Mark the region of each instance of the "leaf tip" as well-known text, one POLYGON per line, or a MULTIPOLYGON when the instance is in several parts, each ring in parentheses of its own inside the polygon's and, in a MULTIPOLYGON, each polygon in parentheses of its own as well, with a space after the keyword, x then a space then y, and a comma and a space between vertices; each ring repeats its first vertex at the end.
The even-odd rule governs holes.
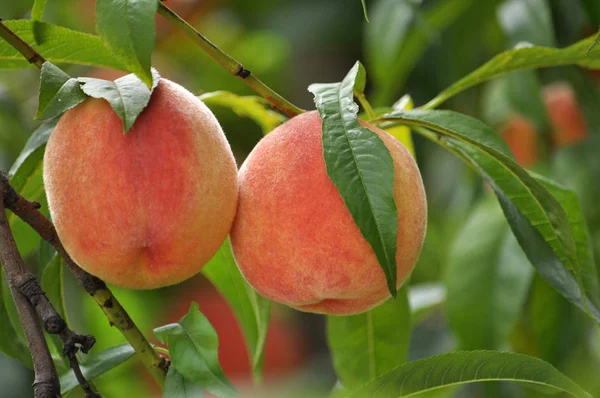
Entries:
POLYGON ((190 305, 190 310, 189 308, 188 314, 190 314, 196 312, 200 312, 199 309, 199 304, 196 302, 192 302, 190 305))

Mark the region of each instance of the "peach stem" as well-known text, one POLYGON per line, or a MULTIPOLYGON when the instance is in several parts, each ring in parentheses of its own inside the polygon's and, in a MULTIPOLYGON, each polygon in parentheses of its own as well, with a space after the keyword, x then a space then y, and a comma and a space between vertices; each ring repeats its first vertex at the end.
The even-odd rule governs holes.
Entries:
POLYGON ((158 9, 158 13, 174 25, 181 29, 184 33, 198 44, 200 48, 204 51, 232 74, 241 78, 244 83, 269 102, 274 108, 278 109, 289 117, 295 116, 304 112, 304 110, 296 106, 284 98, 269 87, 255 76, 248 70, 244 68, 242 64, 226 53, 209 40, 183 19, 172 10, 161 2, 158 9))

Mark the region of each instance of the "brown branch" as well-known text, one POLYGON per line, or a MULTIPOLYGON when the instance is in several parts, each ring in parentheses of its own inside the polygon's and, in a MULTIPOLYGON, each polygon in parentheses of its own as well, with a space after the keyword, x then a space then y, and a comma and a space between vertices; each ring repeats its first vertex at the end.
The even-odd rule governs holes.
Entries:
POLYGON ((39 68, 46 62, 45 58, 34 49, 27 43, 22 39, 2 22, 2 18, 0 18, 0 37, 1 37, 17 50, 26 58, 28 62, 35 65, 39 68))
MULTIPOLYGON (((58 335, 63 343, 62 354, 69 358, 69 363, 85 393, 86 398, 100 398, 100 395, 94 392, 87 381, 82 374, 80 368, 76 355, 80 349, 86 355, 96 342, 95 338, 90 335, 79 335, 68 328, 65 321, 57 312, 45 294, 34 276, 25 269, 26 275, 24 275, 25 282, 18 286, 19 291, 25 296, 34 307, 41 318, 47 333, 58 335)), ((8 201, 6 197, 4 201, 8 201)))
POLYGON ((31 354, 35 375, 33 387, 35 398, 54 398, 60 396, 60 386, 57 372, 50 353, 38 318, 35 309, 28 299, 20 292, 19 287, 26 283, 30 275, 24 265, 9 227, 3 202, 4 195, 0 189, 0 258, 16 306, 20 321, 23 327, 28 347, 31 354))
MULTIPOLYGON (((33 308, 41 318, 45 329, 47 333, 58 335, 63 342, 63 354, 69 358, 71 366, 75 373, 82 376, 78 378, 88 398, 99 398, 100 396, 92 391, 89 385, 81 373, 76 354, 79 350, 86 353, 91 349, 95 342, 94 336, 79 335, 68 328, 65 321, 57 312, 41 288, 34 275, 28 271, 17 248, 6 217, 5 205, 12 200, 14 190, 10 189, 5 185, 0 188, 0 245, 4 245, 0 250, 0 260, 4 265, 6 276, 12 291, 16 290, 18 294, 13 294, 13 298, 25 298, 29 305, 29 309, 33 308)), ((50 364, 45 363, 42 373, 46 373, 53 378, 52 383, 52 392, 48 386, 48 391, 43 393, 53 397, 60 395, 60 386, 54 365, 50 356, 50 364), (49 373, 46 369, 49 365, 52 369, 49 373)), ((42 331, 41 336, 46 352, 48 350, 42 331)), ((37 317, 35 321, 36 328, 41 329, 37 317)), ((32 320, 21 318, 23 324, 32 320)), ((36 384, 40 385, 37 381, 34 385, 34 391, 36 384)), ((49 382, 42 383, 49 386, 49 382)))
POLYGON ((54 247, 58 254, 62 256, 67 266, 75 276, 79 283, 93 298, 107 317, 111 325, 117 327, 132 346, 136 352, 138 357, 150 372, 158 384, 163 387, 168 365, 166 359, 158 355, 152 346, 137 327, 131 318, 102 280, 88 273, 79 267, 68 254, 61 242, 52 223, 38 210, 39 204, 35 202, 30 202, 17 193, 10 184, 6 173, 0 171, 0 184, 6 192, 5 205, 9 209, 35 230, 40 236, 54 247))
POLYGON ((293 104, 269 87, 255 76, 238 61, 222 50, 199 32, 176 13, 160 1, 158 9, 158 13, 178 28, 190 38, 206 53, 232 74, 240 78, 247 85, 258 94, 264 98, 275 108, 279 110, 289 117, 293 117, 306 111, 293 104))
MULTIPOLYGON (((107 317, 111 325, 117 327, 134 349, 138 357, 151 374, 159 386, 163 387, 168 367, 168 363, 165 358, 159 356, 125 310, 110 291, 104 282, 81 269, 70 257, 62 245, 51 222, 42 214, 38 210, 40 206, 39 203, 28 201, 21 196, 10 186, 8 177, 4 172, 0 172, 0 184, 5 188, 8 201, 6 207, 28 224, 45 240, 49 242, 64 259, 69 269, 75 276, 79 283, 93 298, 107 317)), ((16 49, 30 62, 41 68, 46 59, 3 23, 0 17, 0 36, 16 49)))

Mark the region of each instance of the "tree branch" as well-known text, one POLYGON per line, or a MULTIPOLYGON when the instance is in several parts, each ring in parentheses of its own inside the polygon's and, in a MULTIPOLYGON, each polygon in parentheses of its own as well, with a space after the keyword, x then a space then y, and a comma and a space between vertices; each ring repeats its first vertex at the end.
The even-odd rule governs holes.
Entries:
MULTIPOLYGON (((23 265, 23 269, 20 276, 25 281, 18 286, 18 289, 36 309, 38 314, 42 319, 45 331, 50 334, 54 334, 58 335, 63 343, 62 353, 69 358, 69 363, 85 393, 86 398, 100 398, 100 395, 94 392, 89 384, 82 374, 80 368, 76 355, 80 349, 85 355, 92 348, 96 341, 94 337, 90 335, 79 335, 68 328, 65 321, 57 312, 41 288, 34 275, 28 272, 23 265)), ((19 260, 22 262, 20 255, 19 260)))
POLYGON ((12 46, 16 49, 26 58, 28 62, 35 65, 40 69, 45 61, 46 62, 45 58, 41 55, 2 22, 2 18, 0 18, 0 36, 12 46))
POLYGON ((19 254, 7 220, 5 209, 3 203, 4 194, 0 189, 0 259, 2 263, 25 335, 28 347, 31 354, 35 375, 33 387, 35 398, 54 398, 60 396, 60 386, 58 376, 34 307, 18 289, 26 280, 28 272, 25 267, 19 254))
POLYGON ((159 386, 163 386, 168 365, 167 361, 157 353, 103 281, 80 268, 72 259, 66 251, 61 242, 52 223, 38 210, 39 204, 28 201, 15 191, 10 184, 6 173, 0 171, 0 183, 4 188, 6 195, 5 201, 6 207, 28 224, 45 240, 50 243, 63 258, 67 266, 75 276, 78 282, 97 303, 108 319, 111 325, 117 327, 134 349, 138 357, 153 376, 159 386))
MULTIPOLYGON (((0 246, 0 261, 2 261, 7 279, 15 300, 25 298, 29 305, 28 313, 33 308, 41 318, 46 332, 50 334, 57 334, 63 342, 63 354, 69 358, 71 366, 75 373, 82 374, 75 354, 81 349, 85 354, 91 349, 95 342, 94 336, 79 335, 68 328, 64 320, 57 312, 39 285, 34 275, 28 271, 17 248, 6 217, 5 204, 11 200, 7 186, 2 186, 0 190, 0 246), (17 294, 13 294, 16 289, 17 294)), ((45 347, 43 367, 40 372, 47 375, 53 379, 43 383, 34 382, 34 392, 37 386, 43 386, 44 393, 52 397, 60 395, 60 387, 57 374, 41 330, 34 335, 37 339, 41 333, 42 341, 45 347), (50 358, 50 364, 46 364, 45 351, 50 358), (48 371, 48 365, 52 370, 48 371)), ((99 398, 100 396, 92 391, 85 378, 81 375, 80 383, 84 389, 87 398, 99 398)), ((24 323, 32 321, 28 318, 21 318, 25 330, 28 326, 24 323)), ((41 329, 37 317, 34 324, 37 330, 41 329)), ((35 359, 32 350, 32 357, 35 366, 35 359)))
POLYGON ((278 109, 288 116, 293 117, 304 112, 304 110, 296 106, 288 101, 265 84, 256 77, 239 62, 219 48, 204 36, 167 6, 160 2, 159 4, 158 13, 174 25, 180 29, 189 37, 193 40, 210 56, 232 74, 241 78, 243 82, 268 101, 273 107, 278 109))

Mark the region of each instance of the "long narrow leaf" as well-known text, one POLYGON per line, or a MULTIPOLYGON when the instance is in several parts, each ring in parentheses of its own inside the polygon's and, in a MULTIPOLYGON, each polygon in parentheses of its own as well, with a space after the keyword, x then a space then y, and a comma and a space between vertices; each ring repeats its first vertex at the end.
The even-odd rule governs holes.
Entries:
POLYGON ((151 55, 154 48, 155 34, 155 15, 157 11, 159 0, 96 0, 96 29, 99 35, 110 50, 119 58, 129 71, 135 73, 148 87, 152 86, 153 79, 151 71, 151 55))
POLYGON ((523 46, 501 53, 473 72, 455 83, 443 91, 425 105, 424 108, 435 108, 453 96, 473 86, 498 76, 518 70, 539 68, 572 64, 595 69, 600 68, 600 50, 597 46, 588 52, 595 38, 588 38, 563 49, 537 46, 523 46))
POLYGON ((433 391, 439 388, 476 382, 491 381, 505 381, 525 383, 538 387, 543 387, 546 392, 564 392, 578 398, 592 398, 589 394, 567 377, 549 364, 539 359, 520 354, 491 351, 459 351, 410 362, 391 371, 374 381, 351 393, 346 397, 363 398, 391 398, 415 396, 433 391))
POLYGON ((329 316, 327 322, 328 343, 337 375, 345 388, 355 388, 377 378, 393 368, 402 364, 407 360, 410 334, 410 309, 408 303, 407 288, 400 289, 396 299, 391 299, 379 306, 367 312, 351 316, 329 316))
POLYGON ((513 232, 530 261, 548 281, 570 301, 586 311, 600 322, 600 311, 593 305, 588 305, 583 283, 578 251, 572 228, 568 217, 560 203, 532 176, 516 163, 504 143, 496 133, 484 124, 470 117, 449 111, 418 110, 414 111, 395 112, 384 116, 382 120, 392 120, 405 124, 423 127, 434 130, 440 134, 434 141, 450 149, 461 157, 487 180, 495 191, 513 232))
POLYGON ((327 172, 340 194, 362 234, 373 249, 385 274, 388 288, 392 296, 396 296, 397 271, 395 259, 398 223, 398 218, 394 195, 394 167, 390 152, 377 134, 359 124, 357 117, 358 107, 353 100, 353 93, 357 77, 364 79, 365 74, 361 64, 357 62, 341 83, 313 84, 308 88, 315 96, 315 102, 323 123, 323 151, 327 172))
POLYGON ((234 312, 243 331, 248 350, 255 380, 260 380, 264 358, 264 351, 271 309, 271 302, 261 296, 249 286, 240 272, 233 258, 229 239, 227 239, 219 250, 202 270, 204 274, 227 300, 234 312))
MULTIPOLYGON (((85 33, 38 21, 34 22, 26 20, 12 20, 3 22, 24 40, 30 44, 48 60, 54 63, 62 63, 90 65, 126 70, 125 66, 104 46, 99 37, 85 33)), ((0 69, 28 68, 32 66, 21 54, 4 40, 0 40, 0 69)))

